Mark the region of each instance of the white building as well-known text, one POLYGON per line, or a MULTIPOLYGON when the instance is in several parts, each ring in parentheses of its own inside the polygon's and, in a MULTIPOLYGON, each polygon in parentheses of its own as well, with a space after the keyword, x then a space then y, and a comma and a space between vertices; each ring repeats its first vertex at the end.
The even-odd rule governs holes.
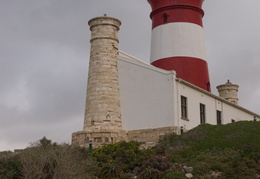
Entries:
POLYGON ((216 124, 225 124, 244 120, 251 121, 255 119, 260 119, 259 115, 225 99, 215 95, 194 85, 176 77, 175 71, 166 71, 143 62, 122 52, 120 52, 118 59, 120 94, 121 107, 123 130, 131 130, 162 127, 173 126, 183 127, 184 129, 189 130, 203 123, 216 124))
POLYGON ((121 22, 114 18, 104 16, 91 19, 89 23, 91 32, 91 41, 90 60, 84 124, 83 130, 72 134, 72 143, 76 145, 88 146, 91 141, 95 147, 108 143, 133 140, 155 144, 164 134, 173 133, 180 134, 182 130, 189 130, 201 124, 207 123, 217 125, 244 120, 248 121, 259 120, 260 116, 238 105, 238 86, 229 82, 217 87, 221 97, 215 95, 211 93, 205 52, 202 19, 204 13, 201 7, 204 0, 185 0, 167 1, 148 0, 152 7, 151 17, 153 22, 153 27, 151 51, 151 64, 146 63, 120 51, 118 45, 119 41, 118 34, 121 22))

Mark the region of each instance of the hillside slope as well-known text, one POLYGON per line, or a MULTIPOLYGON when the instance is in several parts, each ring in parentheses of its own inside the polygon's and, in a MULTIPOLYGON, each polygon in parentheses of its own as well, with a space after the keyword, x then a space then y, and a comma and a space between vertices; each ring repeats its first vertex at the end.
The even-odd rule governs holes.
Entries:
POLYGON ((211 125, 207 124, 201 125, 180 136, 172 134, 167 136, 154 148, 158 153, 170 158, 172 162, 180 163, 194 167, 194 173, 195 177, 203 176, 207 177, 209 173, 215 172, 221 173, 221 178, 260 178, 260 122, 250 121, 243 121, 224 125, 211 125))

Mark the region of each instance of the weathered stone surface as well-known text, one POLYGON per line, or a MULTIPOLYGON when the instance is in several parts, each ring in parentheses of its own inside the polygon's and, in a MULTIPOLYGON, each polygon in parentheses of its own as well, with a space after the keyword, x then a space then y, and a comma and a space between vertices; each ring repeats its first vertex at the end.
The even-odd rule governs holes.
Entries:
POLYGON ((134 140, 132 141, 144 142, 148 144, 146 145, 150 145, 149 142, 152 142, 156 144, 159 140, 163 139, 164 135, 172 133, 176 133, 178 129, 179 128, 172 126, 168 126, 170 127, 163 127, 159 128, 149 129, 136 130, 128 131, 128 139, 129 141, 134 140))
POLYGON ((193 175, 190 173, 188 173, 184 175, 188 178, 193 178, 193 175))
POLYGON ((90 57, 88 79, 87 91, 86 104, 84 124, 84 130, 90 132, 94 130, 108 129, 116 131, 118 130, 122 130, 121 117, 120 103, 118 75, 117 63, 118 49, 118 32, 121 22, 116 19, 108 17, 97 17, 89 21, 89 24, 91 32, 91 44, 90 57))
POLYGON ((122 141, 134 141, 141 142, 143 143, 141 147, 142 148, 150 148, 156 145, 163 137, 163 136, 171 133, 175 133, 179 129, 176 127, 163 127, 161 128, 149 129, 138 130, 128 131, 111 129, 110 130, 108 126, 106 129, 101 128, 95 129, 91 128, 93 129, 89 131, 84 131, 74 132, 72 135, 72 144, 81 146, 88 147, 91 140, 94 147, 99 147, 105 144, 114 143, 122 141))
POLYGON ((193 171, 193 167, 191 167, 183 166, 184 172, 187 173, 192 173, 193 171))
POLYGON ((94 131, 82 131, 76 132, 72 134, 72 144, 75 145, 84 147, 88 147, 91 142, 94 148, 97 148, 106 144, 114 143, 122 141, 127 141, 126 134, 126 132, 122 130, 118 131, 110 130, 112 131, 106 130, 98 130, 94 131))
POLYGON ((217 178, 221 176, 223 174, 221 172, 215 171, 210 171, 210 174, 206 176, 208 176, 210 178, 217 178))
POLYGON ((238 90, 239 86, 235 84, 232 84, 228 79, 227 83, 226 83, 222 85, 217 86, 218 92, 219 92, 219 96, 233 103, 238 104, 239 99, 238 96, 238 90))
POLYGON ((89 22, 91 33, 91 44, 89 65, 88 78, 85 113, 84 124, 83 131, 73 133, 72 138, 72 144, 84 146, 88 146, 91 140, 93 146, 97 147, 104 144, 118 142, 122 140, 127 140, 126 136, 126 132, 122 131, 120 100, 119 92, 118 69, 117 63, 118 51, 118 33, 121 23, 120 21, 114 18, 104 16, 91 19, 89 22))

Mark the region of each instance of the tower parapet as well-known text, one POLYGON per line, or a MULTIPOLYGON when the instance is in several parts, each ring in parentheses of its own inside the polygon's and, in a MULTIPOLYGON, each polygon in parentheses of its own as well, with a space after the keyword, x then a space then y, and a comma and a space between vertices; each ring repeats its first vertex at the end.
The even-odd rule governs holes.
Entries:
POLYGON ((204 12, 201 7, 202 7, 203 0, 166 0, 162 1, 156 0, 148 0, 152 8, 152 11, 150 16, 152 20, 152 31, 151 54, 151 64, 159 68, 176 71, 177 77, 189 82, 207 91, 211 91, 206 56, 204 41, 204 33, 202 19, 204 12))
POLYGON ((218 92, 219 92, 219 96, 233 103, 238 104, 238 90, 239 86, 235 84, 233 84, 228 80, 226 84, 221 85, 217 86, 218 92))

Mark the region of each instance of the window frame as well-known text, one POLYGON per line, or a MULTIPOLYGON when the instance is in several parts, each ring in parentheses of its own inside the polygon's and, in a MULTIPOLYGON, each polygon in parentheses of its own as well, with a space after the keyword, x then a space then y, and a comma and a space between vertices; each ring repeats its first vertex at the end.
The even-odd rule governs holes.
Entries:
POLYGON ((200 124, 206 124, 206 105, 204 104, 200 103, 200 124))
POLYGON ((222 111, 218 110, 216 112, 217 125, 221 125, 222 123, 222 111))
POLYGON ((184 119, 188 119, 188 98, 184 96, 181 95, 181 118, 184 119))

